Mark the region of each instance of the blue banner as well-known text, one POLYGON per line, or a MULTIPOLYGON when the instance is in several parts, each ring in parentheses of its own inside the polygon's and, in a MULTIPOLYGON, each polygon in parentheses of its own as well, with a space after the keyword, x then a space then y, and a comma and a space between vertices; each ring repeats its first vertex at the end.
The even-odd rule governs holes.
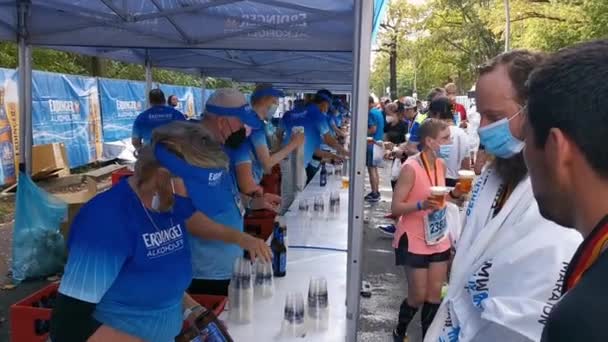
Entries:
POLYGON ((111 142, 131 138, 132 126, 135 119, 146 107, 145 83, 135 81, 104 79, 99 77, 98 82, 100 91, 101 107, 103 119, 103 137, 105 142, 111 142))
POLYGON ((214 89, 205 89, 205 95, 203 100, 202 94, 202 90, 199 88, 193 88, 194 93, 195 109, 198 117, 204 113, 204 106, 208 99, 215 91, 214 89))
POLYGON ((199 92, 200 94, 200 89, 186 86, 182 86, 163 84, 156 85, 162 90, 168 100, 171 95, 175 95, 178 99, 178 103, 176 109, 184 114, 188 117, 193 117, 198 116, 196 110, 195 101, 195 97, 194 93, 199 92))
POLYGON ((14 70, 0 68, 0 163, 0 185, 11 184, 16 181, 16 171, 18 163, 17 155, 18 151, 18 139, 19 133, 18 124, 19 120, 18 115, 18 99, 17 72, 14 70))
POLYGON ((33 141, 35 145, 54 143, 64 143, 67 153, 70 168, 81 166, 96 161, 101 153, 101 141, 100 116, 97 85, 97 79, 88 77, 73 76, 34 71, 32 81, 32 89, 33 141))

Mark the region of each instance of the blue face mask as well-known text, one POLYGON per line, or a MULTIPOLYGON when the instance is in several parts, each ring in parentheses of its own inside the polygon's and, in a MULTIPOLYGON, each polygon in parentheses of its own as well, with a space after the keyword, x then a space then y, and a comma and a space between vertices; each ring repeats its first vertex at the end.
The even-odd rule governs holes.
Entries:
POLYGON ((506 159, 510 158, 523 150, 525 143, 512 135, 509 126, 509 121, 513 119, 522 112, 524 108, 521 108, 518 112, 509 119, 504 118, 484 127, 478 129, 478 133, 480 138, 480 144, 484 146, 487 152, 499 158, 506 159))
POLYGON ((446 160, 448 159, 451 153, 452 147, 454 145, 450 144, 445 144, 447 145, 440 145, 440 148, 438 153, 438 157, 443 159, 446 160))

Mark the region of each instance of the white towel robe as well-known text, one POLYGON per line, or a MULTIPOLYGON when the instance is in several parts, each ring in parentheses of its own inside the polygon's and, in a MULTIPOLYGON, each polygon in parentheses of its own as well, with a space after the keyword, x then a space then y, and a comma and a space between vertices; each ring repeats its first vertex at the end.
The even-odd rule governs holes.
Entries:
POLYGON ((448 292, 426 336, 424 341, 459 342, 477 341, 484 342, 539 341, 548 314, 559 298, 567 265, 582 239, 581 235, 575 230, 562 227, 542 218, 532 192, 531 184, 528 177, 516 187, 496 217, 490 218, 490 210, 499 187, 500 181, 493 167, 487 167, 474 187, 471 202, 467 208, 465 224, 457 249, 452 268, 448 292))

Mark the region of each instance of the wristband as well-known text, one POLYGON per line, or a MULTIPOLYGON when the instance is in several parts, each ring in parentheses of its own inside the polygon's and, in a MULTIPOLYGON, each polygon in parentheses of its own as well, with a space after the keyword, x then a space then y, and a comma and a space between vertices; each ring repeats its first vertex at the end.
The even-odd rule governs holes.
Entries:
POLYGON ((419 200, 416 204, 417 209, 418 211, 422 211, 422 206, 420 201, 419 200))

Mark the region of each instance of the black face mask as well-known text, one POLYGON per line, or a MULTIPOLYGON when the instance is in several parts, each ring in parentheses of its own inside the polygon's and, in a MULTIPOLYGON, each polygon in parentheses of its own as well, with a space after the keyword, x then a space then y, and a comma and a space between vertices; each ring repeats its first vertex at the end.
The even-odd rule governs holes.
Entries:
POLYGON ((244 127, 242 127, 242 128, 232 133, 226 140, 224 144, 226 146, 230 148, 235 149, 239 147, 245 141, 247 137, 246 135, 246 131, 244 127))

